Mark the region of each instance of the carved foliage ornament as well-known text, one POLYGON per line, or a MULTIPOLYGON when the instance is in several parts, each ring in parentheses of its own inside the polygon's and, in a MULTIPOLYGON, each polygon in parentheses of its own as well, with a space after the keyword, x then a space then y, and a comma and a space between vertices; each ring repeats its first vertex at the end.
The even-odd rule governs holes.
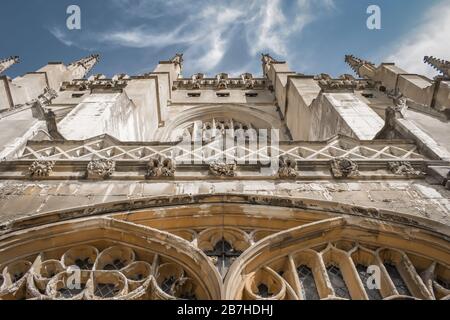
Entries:
POLYGON ((345 178, 359 175, 358 166, 355 162, 347 158, 335 158, 331 160, 331 169, 332 173, 335 178, 345 178))
POLYGON ((110 177, 114 172, 115 170, 115 161, 104 159, 100 159, 98 160, 94 160, 89 163, 87 167, 88 178, 103 179, 110 177))
POLYGON ((175 161, 169 158, 161 157, 157 157, 159 158, 152 158, 147 165, 147 177, 174 177, 176 169, 176 165, 175 161))
POLYGON ((210 173, 215 176, 228 177, 234 177, 236 174, 236 170, 237 166, 236 163, 234 163, 228 164, 223 162, 217 161, 210 163, 210 173))
POLYGON ((295 160, 285 156, 281 156, 279 159, 279 167, 278 174, 279 178, 296 178, 298 175, 297 168, 297 164, 295 160))
POLYGON ((409 176, 421 176, 425 175, 422 171, 414 169, 410 162, 404 161, 400 161, 398 162, 392 162, 388 163, 389 170, 394 174, 398 175, 409 176))
POLYGON ((31 166, 29 168, 29 173, 31 177, 48 177, 51 173, 56 162, 52 161, 48 161, 38 160, 33 162, 31 166))

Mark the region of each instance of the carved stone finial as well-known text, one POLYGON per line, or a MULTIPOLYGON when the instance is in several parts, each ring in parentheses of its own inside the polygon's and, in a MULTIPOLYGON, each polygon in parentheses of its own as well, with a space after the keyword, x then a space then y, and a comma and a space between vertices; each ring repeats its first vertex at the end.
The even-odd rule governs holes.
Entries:
POLYGON ((335 158, 331 160, 331 169, 332 173, 335 178, 345 178, 359 175, 358 166, 355 162, 347 158, 335 158))
POLYGON ((295 160, 290 158, 286 156, 281 156, 279 159, 279 167, 278 174, 279 178, 296 178, 298 175, 297 168, 297 164, 295 160))
POLYGON ((87 167, 87 170, 88 178, 93 179, 104 179, 109 177, 114 173, 115 169, 115 161, 104 159, 100 159, 98 160, 94 160, 89 163, 87 167))
POLYGON ((236 163, 228 164, 223 162, 217 161, 210 163, 210 167, 209 169, 211 174, 215 176, 228 177, 232 177, 236 176, 236 170, 237 166, 236 163))
POLYGON ((31 177, 48 177, 51 173, 55 164, 55 161, 35 160, 29 168, 29 173, 31 177))
POLYGON ((169 158, 162 157, 158 157, 156 158, 152 158, 147 165, 147 177, 174 177, 176 169, 176 165, 175 161, 169 158))
POLYGON ((424 176, 426 174, 425 173, 419 170, 415 170, 409 161, 399 161, 397 162, 390 162, 388 163, 388 167, 391 172, 396 175, 400 175, 410 177, 424 176))
POLYGON ((436 58, 432 56, 425 56, 424 58, 424 62, 428 64, 432 67, 438 71, 443 74, 444 78, 449 79, 450 79, 450 62, 446 60, 436 58))
POLYGON ((5 71, 13 65, 19 63, 20 61, 18 56, 11 56, 11 57, 1 60, 0 61, 0 74, 5 71))
POLYGON ((370 69, 374 69, 375 65, 369 61, 363 60, 352 55, 346 55, 345 57, 345 61, 356 74, 360 77, 364 77, 364 74, 361 73, 361 69, 364 65, 370 69))

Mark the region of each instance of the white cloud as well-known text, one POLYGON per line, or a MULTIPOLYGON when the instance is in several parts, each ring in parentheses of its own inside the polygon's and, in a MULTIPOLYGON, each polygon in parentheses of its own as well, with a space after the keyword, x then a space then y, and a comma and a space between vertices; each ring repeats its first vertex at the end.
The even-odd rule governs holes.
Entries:
POLYGON ((279 0, 267 0, 263 1, 257 0, 249 10, 257 13, 249 22, 247 30, 247 35, 248 43, 251 44, 250 49, 250 53, 254 55, 262 51, 267 50, 281 56, 288 56, 289 51, 290 37, 295 34, 300 34, 306 26, 314 21, 318 18, 318 10, 323 9, 328 10, 334 8, 334 0, 299 0, 290 3, 293 6, 288 8, 293 12, 283 12, 282 5, 290 2, 279 0), (288 19, 287 15, 290 15, 288 19))
POLYGON ((306 26, 316 19, 318 10, 332 8, 335 0, 298 0, 294 2, 290 0, 232 0, 225 2, 205 1, 167 0, 112 0, 117 9, 123 12, 121 20, 103 30, 84 32, 76 40, 71 38, 71 34, 54 28, 52 34, 64 44, 70 46, 74 45, 107 46, 159 49, 171 46, 179 46, 184 48, 185 54, 189 57, 191 67, 206 72, 213 70, 223 61, 225 55, 235 40, 239 39, 246 42, 240 50, 253 57, 267 51, 288 59, 289 47, 293 45, 290 37, 299 35, 306 26))
POLYGON ((408 72, 422 74, 433 77, 437 74, 435 70, 423 63, 424 56, 435 56, 442 59, 450 59, 450 0, 444 0, 426 12, 423 21, 415 28, 394 48, 392 52, 384 61, 393 61, 400 67, 404 69, 408 72))
POLYGON ((51 28, 49 31, 53 36, 65 45, 70 47, 71 46, 75 44, 70 40, 69 40, 67 36, 61 29, 57 28, 51 28))

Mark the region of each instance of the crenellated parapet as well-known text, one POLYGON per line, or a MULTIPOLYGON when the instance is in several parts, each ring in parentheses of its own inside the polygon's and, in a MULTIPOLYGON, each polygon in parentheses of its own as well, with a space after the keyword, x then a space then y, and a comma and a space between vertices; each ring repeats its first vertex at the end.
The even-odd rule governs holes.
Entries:
POLYGON ((322 74, 318 75, 314 77, 320 87, 324 91, 331 91, 340 90, 352 92, 355 90, 359 90, 374 89, 375 85, 374 81, 362 79, 355 79, 353 76, 346 74, 340 76, 339 79, 333 79, 330 75, 322 73, 322 74))
POLYGON ((11 56, 11 57, 4 59, 0 60, 0 74, 7 70, 9 68, 13 65, 19 63, 20 61, 18 56, 11 56))
POLYGON ((61 88, 62 91, 72 90, 75 91, 94 90, 95 89, 107 91, 121 91, 127 86, 128 82, 132 78, 128 75, 124 74, 115 75, 111 80, 102 74, 96 74, 91 76, 87 79, 77 79, 70 81, 63 82, 61 88))
POLYGON ((185 90, 208 89, 220 90, 223 89, 241 89, 245 90, 250 89, 265 89, 269 85, 269 81, 265 78, 254 78, 252 74, 248 73, 243 73, 240 77, 234 78, 230 78, 227 73, 221 73, 212 78, 205 78, 203 74, 196 74, 189 78, 181 78, 174 81, 173 85, 172 90, 185 90))
POLYGON ((450 62, 446 60, 436 58, 432 56, 425 56, 424 58, 424 62, 428 64, 435 69, 441 73, 442 73, 444 78, 446 79, 450 79, 450 62))

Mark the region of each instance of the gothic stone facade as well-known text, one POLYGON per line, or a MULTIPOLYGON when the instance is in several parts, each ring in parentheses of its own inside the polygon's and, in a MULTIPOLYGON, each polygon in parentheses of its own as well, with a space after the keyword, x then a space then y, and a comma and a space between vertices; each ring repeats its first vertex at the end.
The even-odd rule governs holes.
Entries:
POLYGON ((211 78, 199 73, 187 78, 181 75, 183 56, 178 54, 168 61, 161 61, 152 73, 132 76, 122 74, 109 78, 102 75, 87 76, 100 58, 94 55, 69 64, 53 63, 14 79, 2 74, 19 61, 17 57, 0 60, 0 294, 0 299, 295 299, 450 299, 450 123, 450 62, 431 57, 424 59, 441 73, 434 79, 408 73, 391 63, 376 65, 350 55, 344 58, 356 75, 345 74, 336 79, 326 74, 306 75, 291 71, 287 63, 263 54, 262 60, 263 76, 258 78, 246 73, 236 78, 223 73, 211 78), (278 130, 279 143, 249 145, 253 141, 261 142, 260 129, 278 130), (212 144, 212 135, 244 140, 244 146, 212 144), (380 282, 376 288, 368 288, 368 267, 377 267, 380 282), (258 154, 279 165, 272 172, 266 163, 249 161, 258 154), (220 162, 220 156, 234 154, 238 162, 220 162), (188 144, 179 144, 190 136, 188 144), (76 275, 78 283, 70 285, 76 275))

